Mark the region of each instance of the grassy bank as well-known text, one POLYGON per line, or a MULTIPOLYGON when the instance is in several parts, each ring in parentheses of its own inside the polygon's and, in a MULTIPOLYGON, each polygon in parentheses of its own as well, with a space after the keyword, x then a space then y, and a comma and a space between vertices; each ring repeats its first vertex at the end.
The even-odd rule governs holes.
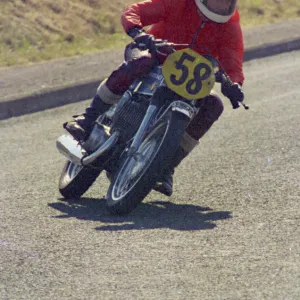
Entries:
MULTIPOLYGON (((130 40, 123 33, 120 23, 120 14, 126 5, 137 1, 131 0, 70 0, 66 1, 60 0, 2 0, 0 4, 0 66, 5 66, 35 62, 67 56, 94 53, 100 50, 121 47, 130 40)), ((245 0, 240 2, 240 9, 243 27, 248 27, 300 17, 300 0, 245 0)))

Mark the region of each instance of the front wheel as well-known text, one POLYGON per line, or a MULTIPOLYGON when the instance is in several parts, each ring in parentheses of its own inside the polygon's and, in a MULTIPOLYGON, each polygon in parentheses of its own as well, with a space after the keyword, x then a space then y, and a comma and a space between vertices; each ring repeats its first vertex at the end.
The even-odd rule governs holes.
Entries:
POLYGON ((157 122, 141 144, 138 150, 132 154, 126 154, 110 185, 107 195, 107 209, 113 214, 121 215, 131 212, 147 195, 166 169, 171 163, 173 157, 180 144, 181 139, 184 133, 189 120, 188 118, 180 113, 169 111, 162 119, 157 122))
POLYGON ((75 198, 80 198, 89 188, 94 182, 101 172, 101 169, 95 169, 72 163, 71 161, 67 161, 64 167, 59 180, 59 190, 61 194, 64 198, 70 199, 75 198))

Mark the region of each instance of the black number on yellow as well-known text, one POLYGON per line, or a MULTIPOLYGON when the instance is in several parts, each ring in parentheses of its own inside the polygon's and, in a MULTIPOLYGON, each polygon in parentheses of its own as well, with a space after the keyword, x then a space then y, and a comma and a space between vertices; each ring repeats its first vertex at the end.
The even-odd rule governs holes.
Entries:
POLYGON ((202 88, 202 81, 203 81, 209 78, 211 74, 211 70, 208 65, 207 65, 203 63, 200 63, 195 66, 193 74, 194 74, 194 78, 189 81, 186 86, 186 89, 189 94, 195 95, 199 93, 202 88), (203 69, 205 70, 203 75, 201 75, 201 73, 203 69))
MULTIPOLYGON (((194 74, 194 78, 188 81, 186 85, 186 89, 189 94, 195 95, 199 93, 202 88, 202 81, 206 80, 207 79, 211 76, 211 70, 209 66, 204 63, 200 63, 195 66, 193 73, 194 74), (204 68, 204 72, 202 76, 201 73, 204 68)), ((185 60, 192 62, 194 62, 196 58, 192 56, 185 52, 184 51, 182 55, 179 60, 180 61, 177 61, 175 65, 176 69, 181 71, 182 72, 181 76, 177 79, 177 76, 173 74, 170 76, 170 80, 172 84, 179 86, 185 83, 189 75, 189 68, 185 65, 184 64, 185 60)))
POLYGON ((178 79, 177 80, 176 75, 172 74, 170 77, 171 82, 175 85, 182 85, 187 79, 189 74, 189 70, 187 66, 183 64, 185 60, 187 60, 191 62, 192 62, 196 59, 194 57, 185 52, 183 52, 182 56, 181 56, 179 61, 176 62, 176 69, 181 70, 182 72, 182 74, 180 78, 178 79))

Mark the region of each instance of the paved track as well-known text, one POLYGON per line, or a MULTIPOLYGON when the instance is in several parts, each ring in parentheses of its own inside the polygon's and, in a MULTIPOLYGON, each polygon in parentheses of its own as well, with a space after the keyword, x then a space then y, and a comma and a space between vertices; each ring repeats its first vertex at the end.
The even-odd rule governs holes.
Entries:
POLYGON ((175 195, 169 200, 154 191, 140 207, 127 217, 110 217, 104 209, 103 196, 108 185, 106 180, 99 180, 80 202, 61 202, 57 189, 57 182, 64 160, 55 149, 55 139, 62 133, 61 124, 73 114, 80 112, 87 103, 80 103, 17 118, 0 121, 1 146, 0 151, 0 299, 225 299, 246 299, 295 300, 300 299, 300 225, 300 95, 299 80, 300 51, 245 63, 247 103, 252 107, 250 111, 233 111, 227 101, 224 114, 195 151, 178 169, 175 184, 175 195))

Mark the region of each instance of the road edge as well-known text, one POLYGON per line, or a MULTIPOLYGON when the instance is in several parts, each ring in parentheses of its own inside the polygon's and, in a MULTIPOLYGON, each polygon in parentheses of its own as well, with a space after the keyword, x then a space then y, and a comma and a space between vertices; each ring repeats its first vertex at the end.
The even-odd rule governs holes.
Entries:
MULTIPOLYGON (((44 91, 19 97, 15 97, 10 100, 0 103, 0 120, 2 120, 48 109, 85 100, 93 97, 99 84, 105 77, 85 82, 79 82, 66 86, 57 86, 44 91)), ((287 52, 298 50, 300 49, 300 38, 288 41, 275 43, 253 48, 246 49, 244 53, 244 62, 245 62, 255 59, 263 58, 287 52)))

